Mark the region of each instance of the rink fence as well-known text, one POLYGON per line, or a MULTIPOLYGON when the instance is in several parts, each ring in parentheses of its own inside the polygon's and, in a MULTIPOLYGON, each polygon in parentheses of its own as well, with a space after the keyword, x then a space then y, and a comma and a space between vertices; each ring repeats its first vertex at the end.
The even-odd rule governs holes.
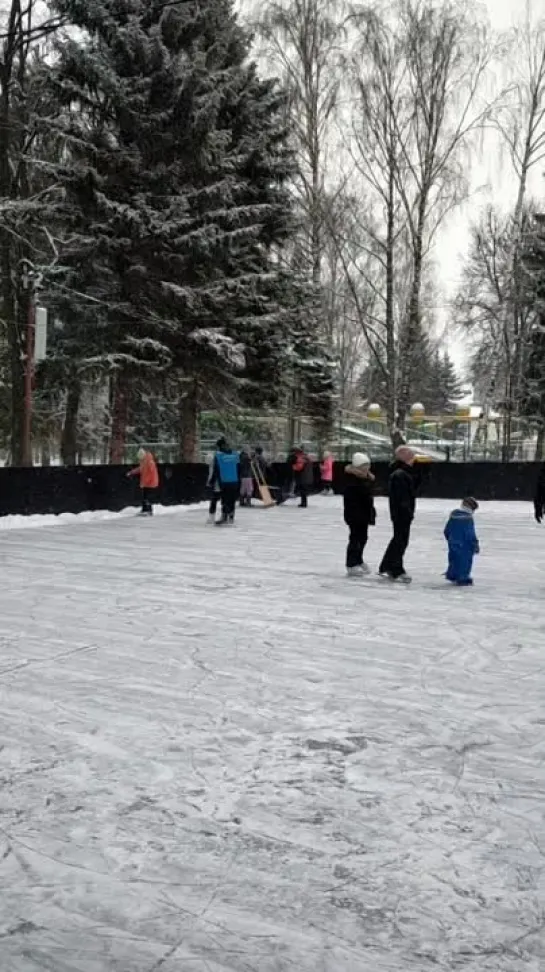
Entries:
MULTIPOLYGON (((139 502, 138 481, 127 478, 127 466, 83 466, 70 467, 0 468, 0 515, 77 513, 90 510, 120 510, 139 502)), ((429 463, 420 468, 419 495, 434 498, 457 499, 471 493, 481 500, 532 500, 540 464, 532 463, 483 463, 429 463)), ((161 483, 156 500, 165 505, 190 504, 206 498, 207 466, 199 464, 174 464, 161 466, 161 483)), ((373 464, 378 495, 386 492, 389 467, 387 463, 373 464)), ((281 464, 273 464, 271 475, 273 485, 288 484, 290 477, 287 468, 281 464)), ((335 491, 340 491, 344 463, 335 463, 335 491)), ((319 469, 315 467, 315 485, 319 487, 319 469)))

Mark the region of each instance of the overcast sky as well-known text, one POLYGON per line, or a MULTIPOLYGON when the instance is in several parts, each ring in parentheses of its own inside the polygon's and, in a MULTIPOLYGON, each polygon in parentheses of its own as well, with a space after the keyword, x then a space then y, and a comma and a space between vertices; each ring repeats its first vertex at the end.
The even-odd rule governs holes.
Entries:
MULTIPOLYGON (((458 286, 465 252, 468 246, 468 228, 471 220, 477 217, 479 209, 492 202, 506 209, 513 204, 516 196, 517 184, 510 167, 508 158, 503 155, 498 143, 491 137, 485 140, 481 158, 476 158, 472 166, 471 181, 473 189, 470 200, 449 222, 438 242, 436 257, 439 265, 439 276, 445 304, 458 286)), ((524 17, 525 0, 483 0, 487 7, 492 27, 500 31, 509 29, 524 17)), ((532 175, 529 186, 529 192, 537 200, 542 199, 545 209, 545 165, 538 165, 532 175)), ((458 365, 462 367, 465 357, 464 343, 458 334, 447 333, 449 347, 458 365)), ((531 19, 537 20, 545 16, 545 0, 531 0, 531 19)), ((448 317, 444 309, 444 321, 448 317)))
MULTIPOLYGON (((438 270, 437 276, 439 288, 437 312, 451 353, 459 368, 463 369, 467 349, 463 338, 448 327, 449 313, 449 301, 460 284, 464 257, 468 249, 470 222, 478 217, 480 210, 491 202, 508 212, 516 197, 517 183, 508 158, 502 151, 499 138, 488 134, 484 139, 481 151, 476 151, 471 162, 471 171, 467 173, 471 188, 469 201, 451 217, 438 235, 434 255, 438 270)), ((525 17, 526 0, 474 0, 474 2, 487 8, 491 26, 496 31, 505 31, 517 23, 521 23, 525 17)), ((536 166, 529 183, 529 194, 536 200, 542 200, 545 211, 545 164, 536 166)), ((545 0, 530 0, 531 16, 533 22, 545 17, 545 0)), ((236 0, 237 6, 245 12, 252 9, 259 0, 236 0)))

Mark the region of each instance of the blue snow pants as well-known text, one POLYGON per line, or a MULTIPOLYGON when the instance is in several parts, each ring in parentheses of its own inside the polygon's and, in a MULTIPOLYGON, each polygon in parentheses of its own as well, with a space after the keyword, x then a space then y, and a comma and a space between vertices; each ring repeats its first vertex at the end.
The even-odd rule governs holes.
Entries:
POLYGON ((448 568, 446 576, 449 581, 462 585, 468 585, 472 584, 471 575, 474 553, 465 546, 455 544, 449 545, 448 556, 448 568))

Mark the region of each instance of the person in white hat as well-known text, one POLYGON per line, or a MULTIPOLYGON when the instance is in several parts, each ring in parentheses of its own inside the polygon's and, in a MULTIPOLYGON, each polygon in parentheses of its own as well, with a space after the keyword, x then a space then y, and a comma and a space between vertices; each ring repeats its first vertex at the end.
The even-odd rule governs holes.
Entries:
POLYGON ((357 452, 353 455, 351 464, 346 467, 344 473, 343 493, 344 499, 344 518, 349 530, 349 540, 346 552, 346 563, 347 575, 351 578, 357 578, 369 573, 369 568, 362 558, 368 539, 369 526, 374 525, 376 521, 376 514, 373 498, 373 494, 375 478, 370 471, 370 459, 366 454, 357 452))

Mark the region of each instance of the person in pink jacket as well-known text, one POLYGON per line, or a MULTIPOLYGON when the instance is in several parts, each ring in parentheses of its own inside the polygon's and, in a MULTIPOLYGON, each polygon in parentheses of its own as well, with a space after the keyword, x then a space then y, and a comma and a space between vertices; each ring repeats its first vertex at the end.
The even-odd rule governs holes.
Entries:
POLYGON ((332 454, 329 452, 325 452, 324 457, 320 465, 322 491, 327 494, 333 491, 333 470, 334 460, 332 454))

